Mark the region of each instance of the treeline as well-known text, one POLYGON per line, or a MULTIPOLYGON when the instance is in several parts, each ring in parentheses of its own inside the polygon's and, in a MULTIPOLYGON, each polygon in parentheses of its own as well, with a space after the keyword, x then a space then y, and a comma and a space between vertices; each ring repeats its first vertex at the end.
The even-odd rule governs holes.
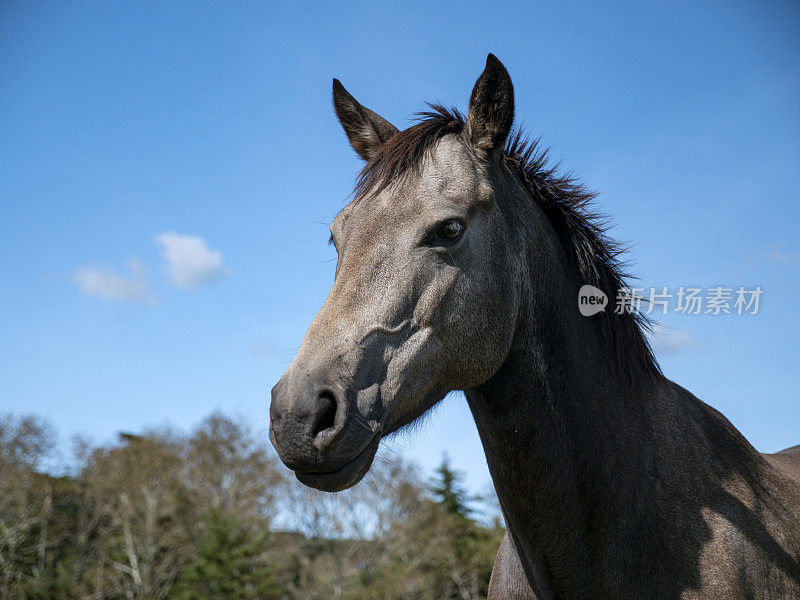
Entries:
POLYGON ((352 490, 338 494, 315 492, 288 478, 262 435, 256 435, 248 426, 215 413, 188 435, 163 428, 138 435, 120 434, 116 443, 101 445, 79 444, 68 475, 47 474, 46 461, 55 443, 55 431, 46 423, 33 417, 0 417, 0 598, 7 600, 124 600, 353 599, 464 600, 485 597, 493 559, 503 531, 498 521, 488 525, 473 513, 479 502, 466 494, 457 475, 444 462, 432 479, 425 481, 412 465, 380 457, 367 479, 352 490))

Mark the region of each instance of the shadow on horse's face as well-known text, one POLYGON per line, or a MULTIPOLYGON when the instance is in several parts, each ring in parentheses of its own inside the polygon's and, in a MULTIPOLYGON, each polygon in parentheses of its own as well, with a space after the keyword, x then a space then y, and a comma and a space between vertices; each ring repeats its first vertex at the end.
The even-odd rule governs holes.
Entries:
MULTIPOLYGON (((416 419, 452 390, 471 388, 487 380, 500 367, 510 348, 519 302, 519 260, 511 242, 512 227, 497 197, 503 186, 501 147, 513 117, 513 109, 491 115, 502 122, 491 122, 472 97, 468 122, 425 143, 425 122, 402 132, 359 104, 335 81, 334 104, 351 144, 369 162, 364 172, 386 170, 384 185, 364 185, 355 199, 335 218, 330 231, 339 255, 333 289, 312 324, 292 364, 272 391, 270 438, 283 462, 306 485, 333 492, 355 485, 368 472, 381 438, 416 419)), ((508 77, 501 65, 502 73, 485 71, 475 88, 487 77, 508 77)), ((505 81, 487 80, 486 85, 507 85, 505 81)))

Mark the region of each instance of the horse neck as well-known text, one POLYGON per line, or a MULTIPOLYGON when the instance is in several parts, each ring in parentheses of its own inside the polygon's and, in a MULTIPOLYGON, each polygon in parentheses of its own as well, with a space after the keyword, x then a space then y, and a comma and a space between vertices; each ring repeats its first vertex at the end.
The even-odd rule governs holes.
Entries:
POLYGON ((680 489, 683 497, 702 502, 721 492, 720 482, 734 472, 752 483, 760 456, 722 416, 662 376, 621 380, 610 367, 598 327, 576 309, 580 279, 557 251, 543 262, 540 253, 556 246, 541 243, 528 254, 539 253, 537 268, 525 276, 517 329, 507 360, 490 380, 466 393, 482 442, 501 507, 531 581, 537 581, 543 571, 563 592, 582 597, 596 596, 600 568, 610 580, 624 575, 633 553, 640 564, 661 565, 661 555, 670 544, 640 537, 670 530, 669 515, 677 515, 673 492, 680 489), (627 547, 626 551, 608 552, 609 548, 627 547))
MULTIPOLYGON (((641 431, 656 421, 658 387, 670 384, 665 380, 633 385, 619 382, 610 369, 598 329, 590 318, 581 316, 577 309, 579 279, 562 254, 555 250, 544 266, 530 271, 522 285, 524 292, 515 338, 506 361, 489 381, 466 393, 485 449, 487 461, 509 529, 519 545, 531 544, 527 554, 541 553, 547 569, 572 581, 577 591, 590 574, 589 532, 606 524, 613 517, 603 512, 625 502, 624 493, 633 494, 630 469, 644 468, 657 448, 642 447, 641 431)), ((542 253, 541 243, 531 254, 542 253)), ((556 248, 556 242, 544 247, 556 248)))

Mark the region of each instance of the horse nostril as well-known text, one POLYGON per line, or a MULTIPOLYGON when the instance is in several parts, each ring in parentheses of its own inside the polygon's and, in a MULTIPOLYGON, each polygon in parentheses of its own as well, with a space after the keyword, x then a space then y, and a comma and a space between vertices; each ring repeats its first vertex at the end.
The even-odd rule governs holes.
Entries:
POLYGON ((318 402, 318 407, 317 419, 312 428, 311 432, 312 438, 316 438, 325 431, 334 427, 337 413, 337 402, 333 393, 327 390, 325 390, 319 393, 318 402))

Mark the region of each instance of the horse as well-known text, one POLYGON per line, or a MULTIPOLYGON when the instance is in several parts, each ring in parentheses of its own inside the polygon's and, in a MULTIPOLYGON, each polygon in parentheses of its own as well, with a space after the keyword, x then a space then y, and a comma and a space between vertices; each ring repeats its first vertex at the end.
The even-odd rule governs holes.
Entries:
POLYGON ((332 221, 330 239, 338 254, 333 286, 287 371, 272 390, 269 436, 282 461, 304 485, 332 492, 352 487, 368 472, 382 438, 412 423, 453 390, 463 390, 475 421, 507 529, 491 577, 489 598, 509 600, 596 599, 800 599, 800 445, 772 455, 760 454, 723 415, 663 375, 647 340, 647 318, 633 310, 606 310, 584 317, 576 301, 582 286, 591 285, 615 299, 627 282, 618 248, 592 206, 593 195, 578 181, 548 165, 547 152, 514 128, 514 90, 508 71, 491 53, 471 93, 467 115, 434 104, 403 132, 360 103, 334 78, 332 104, 351 145, 365 162, 351 200, 332 221))

